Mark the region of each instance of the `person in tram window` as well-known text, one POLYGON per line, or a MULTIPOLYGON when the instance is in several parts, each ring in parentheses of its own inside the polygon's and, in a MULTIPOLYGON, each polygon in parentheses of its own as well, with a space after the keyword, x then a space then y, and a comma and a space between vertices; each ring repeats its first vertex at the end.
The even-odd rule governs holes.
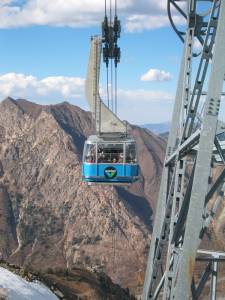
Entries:
POLYGON ((120 153, 119 156, 119 161, 117 162, 122 163, 123 163, 123 153, 120 153))
POLYGON ((86 161, 88 163, 95 163, 96 161, 95 157, 96 157, 95 149, 95 145, 90 145, 88 151, 87 150, 86 161))
POLYGON ((106 156, 103 150, 102 151, 98 151, 98 162, 101 163, 105 163, 106 161, 106 156))
POLYGON ((98 160, 99 163, 105 163, 106 161, 106 155, 103 153, 101 153, 98 160))
POLYGON ((88 156, 86 156, 86 161, 87 163, 91 163, 92 161, 91 156, 86 155, 88 156))
POLYGON ((115 156, 112 161, 112 163, 117 163, 117 160, 115 156))
POLYGON ((132 153, 133 152, 129 152, 127 156, 127 163, 134 163, 135 159, 132 153))

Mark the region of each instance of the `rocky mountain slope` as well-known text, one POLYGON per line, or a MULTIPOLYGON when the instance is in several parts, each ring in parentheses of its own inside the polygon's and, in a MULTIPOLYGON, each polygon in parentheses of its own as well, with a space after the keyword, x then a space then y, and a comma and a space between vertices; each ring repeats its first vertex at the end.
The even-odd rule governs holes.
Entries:
POLYGON ((129 290, 123 289, 118 285, 113 283, 109 277, 102 273, 98 273, 74 267, 70 270, 66 269, 67 268, 54 270, 49 268, 45 271, 36 272, 31 269, 20 267, 0 261, 0 299, 5 300, 9 299, 14 300, 42 300, 40 299, 49 300, 77 300, 81 299, 88 300, 86 299, 97 300, 115 300, 119 299, 128 300, 135 300, 135 298, 129 294, 129 290))
POLYGON ((0 103, 0 258, 21 265, 31 265, 35 268, 40 269, 80 266, 104 271, 116 282, 124 286, 135 287, 142 286, 146 260, 159 184, 165 147, 165 141, 146 130, 135 127, 130 128, 137 140, 141 169, 141 179, 129 188, 121 188, 90 186, 81 182, 81 163, 83 143, 93 128, 90 113, 67 103, 51 106, 42 106, 23 100, 16 101, 9 98, 0 103))

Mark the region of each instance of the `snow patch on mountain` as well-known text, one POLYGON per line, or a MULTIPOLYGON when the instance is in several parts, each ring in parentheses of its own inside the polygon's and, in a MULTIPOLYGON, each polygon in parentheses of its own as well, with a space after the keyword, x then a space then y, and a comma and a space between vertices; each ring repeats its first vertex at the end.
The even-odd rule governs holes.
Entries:
POLYGON ((0 267, 0 289, 2 289, 7 292, 7 299, 10 300, 44 300, 42 299, 49 300, 58 300, 58 298, 45 286, 41 283, 37 281, 35 282, 28 282, 17 275, 5 269, 0 267))

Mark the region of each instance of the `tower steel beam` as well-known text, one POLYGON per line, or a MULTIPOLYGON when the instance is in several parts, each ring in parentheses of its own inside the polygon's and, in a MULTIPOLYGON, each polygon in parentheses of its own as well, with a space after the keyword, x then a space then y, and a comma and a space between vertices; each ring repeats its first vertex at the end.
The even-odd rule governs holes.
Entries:
MULTIPOLYGON (((169 136, 157 207, 146 272, 142 300, 158 299, 169 300, 183 300, 196 299, 200 296, 203 289, 203 284, 209 276, 207 269, 196 291, 193 279, 197 251, 205 232, 216 213, 224 196, 224 177, 225 171, 224 152, 217 134, 221 134, 223 126, 219 126, 218 119, 221 97, 224 93, 223 88, 225 69, 225 1, 219 0, 189 0, 185 1, 173 0, 168 0, 168 13, 171 24, 180 39, 184 42, 184 46, 172 119, 172 124, 169 136), (214 181, 210 180, 215 162, 215 154, 220 157, 223 168, 222 172, 214 181), (186 24, 186 29, 177 27, 173 19, 173 12, 182 15, 186 24), (218 196, 211 211, 207 206, 210 199, 216 192, 218 196), (197 39, 203 49, 197 54, 194 45, 197 39), (207 13, 201 14, 199 9, 207 5, 207 13), (202 100, 203 92, 207 96, 202 100)), ((215 296, 216 278, 212 277, 211 294, 215 296)), ((212 261, 212 267, 217 270, 217 261, 212 261)))

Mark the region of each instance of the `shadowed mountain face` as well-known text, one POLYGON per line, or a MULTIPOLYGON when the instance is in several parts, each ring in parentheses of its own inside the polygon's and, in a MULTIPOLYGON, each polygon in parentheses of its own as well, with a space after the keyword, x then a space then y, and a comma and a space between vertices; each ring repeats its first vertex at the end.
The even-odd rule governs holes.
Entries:
POLYGON ((160 180, 165 147, 165 141, 146 130, 136 127, 131 127, 131 132, 137 139, 141 171, 141 179, 129 188, 116 188, 103 186, 89 186, 81 181, 81 160, 84 141, 92 132, 92 125, 91 114, 67 103, 51 106, 42 106, 23 100, 15 101, 9 97, 0 104, 0 230, 1 234, 0 247, 0 256, 8 261, 21 265, 30 264, 34 267, 42 269, 60 267, 87 266, 103 270, 114 280, 124 286, 136 287, 143 282, 146 260, 151 233, 152 223, 160 180))

